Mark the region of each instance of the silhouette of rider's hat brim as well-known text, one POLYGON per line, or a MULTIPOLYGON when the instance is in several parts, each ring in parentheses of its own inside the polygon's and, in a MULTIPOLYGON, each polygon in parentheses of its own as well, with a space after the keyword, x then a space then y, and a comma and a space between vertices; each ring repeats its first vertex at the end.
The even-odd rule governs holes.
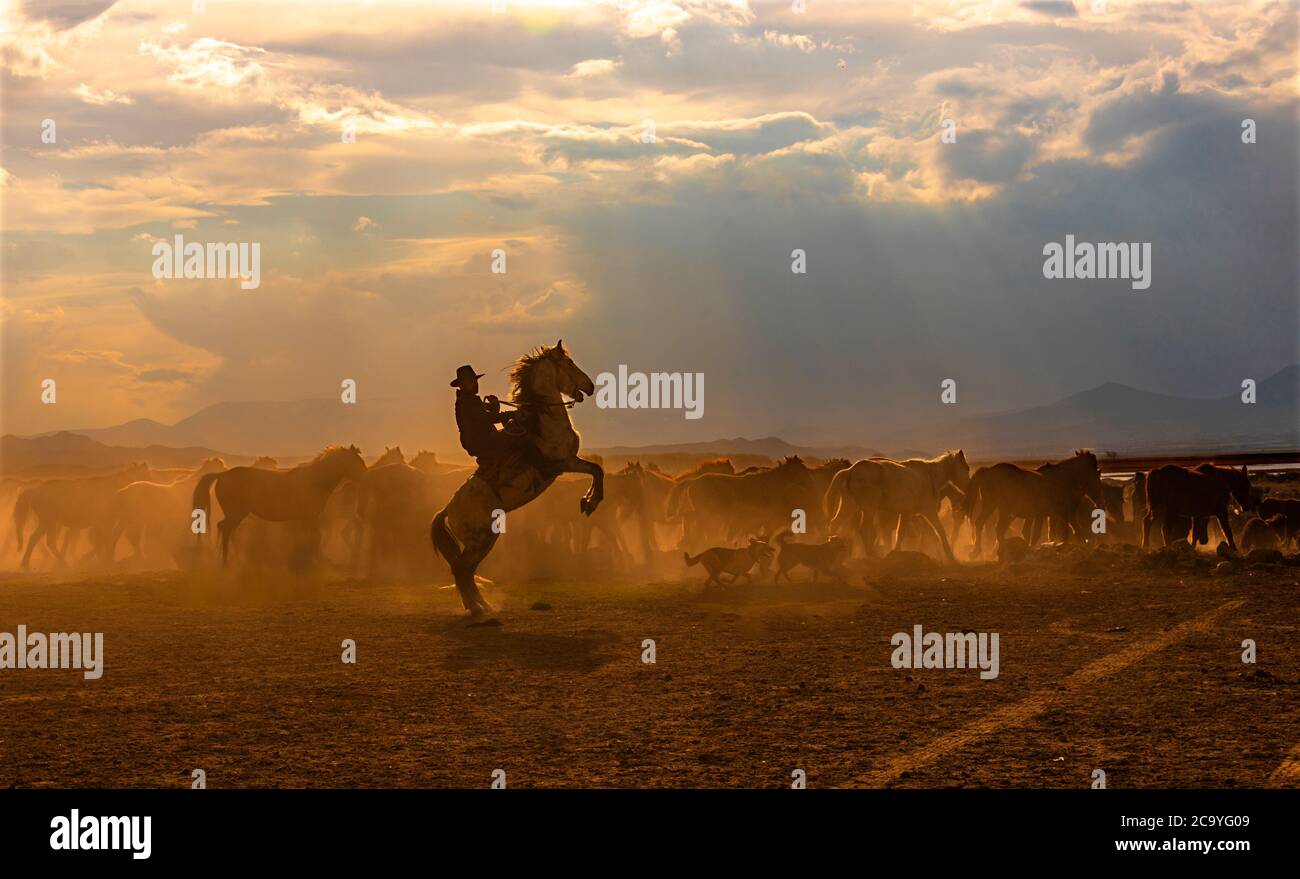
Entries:
POLYGON ((471 377, 477 379, 481 379, 486 374, 479 374, 474 371, 471 365, 465 365, 458 368, 456 379, 450 382, 450 387, 461 388, 461 383, 471 377))

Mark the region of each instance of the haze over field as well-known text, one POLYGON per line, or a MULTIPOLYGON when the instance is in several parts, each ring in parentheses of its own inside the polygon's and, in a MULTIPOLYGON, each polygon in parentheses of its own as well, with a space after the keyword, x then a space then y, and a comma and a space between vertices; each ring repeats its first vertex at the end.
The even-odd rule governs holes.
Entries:
MULTIPOLYGON (((987 436, 983 415, 1072 404, 1077 416, 1097 400, 1130 416, 1183 409, 1168 397, 1226 400, 1297 362, 1296 5, 1283 2, 1164 3, 1004 2, 839 3, 813 0, 797 15, 787 2, 508 3, 505 15, 482 3, 310 3, 298 17, 260 3, 212 2, 198 15, 184 2, 3 3, 3 327, 1 432, 25 435, 151 420, 166 426, 247 401, 307 401, 230 422, 225 434, 172 437, 226 451, 308 452, 319 419, 353 420, 361 442, 391 423, 435 449, 456 450, 448 382, 461 362, 489 373, 484 391, 505 395, 504 367, 529 347, 563 337, 583 369, 700 372, 707 377, 707 415, 696 422, 675 411, 575 410, 589 447, 772 436, 814 446, 941 447, 987 436), (1126 280, 1045 280, 1042 247, 1070 235, 1087 242, 1151 242, 1151 288, 1136 293, 1126 280), (237 281, 154 279, 152 246, 180 234, 195 242, 260 242, 261 285, 245 292, 237 281), (341 379, 357 380, 360 411, 317 413, 309 401, 336 403, 341 379), (939 404, 939 381, 958 382, 957 406, 939 404), (41 405, 40 382, 57 379, 58 405, 41 405), (789 272, 794 248, 807 252, 807 274, 789 272), (283 423, 280 449, 256 432, 283 423), (491 252, 506 251, 508 272, 492 274, 491 252), (1257 143, 1241 142, 1245 118, 1257 124, 1257 143), (41 142, 44 120, 57 123, 56 143, 41 142), (942 143, 942 120, 951 118, 957 142, 942 143)), ((1257 410, 1215 404, 1145 430, 1226 442, 1285 422, 1287 404, 1262 399, 1257 410)))
MULTIPOLYGON (((1123 453, 1300 448, 1300 366, 1293 366, 1258 383, 1256 405, 1242 406, 1239 392, 1216 399, 1175 398, 1110 383, 1044 406, 945 420, 882 426, 861 440, 875 445, 840 444, 821 446, 792 443, 777 437, 756 438, 708 436, 689 442, 601 446, 588 444, 588 450, 618 456, 669 454, 754 454, 773 459, 792 454, 854 459, 886 452, 895 456, 928 455, 945 448, 945 443, 960 445, 981 458, 1022 455, 1060 456, 1079 445, 1123 453)), ((376 400, 343 407, 332 399, 217 404, 170 425, 143 418, 101 429, 75 429, 84 438, 115 447, 191 447, 193 461, 213 451, 249 456, 264 452, 286 457, 306 456, 341 437, 353 438, 371 456, 380 453, 385 445, 400 444, 411 451, 427 446, 427 438, 444 432, 442 411, 421 400, 376 400)), ((74 440, 44 441, 37 439, 0 446, 0 456, 10 468, 20 466, 17 462, 82 458, 91 452, 74 440)), ((602 435, 605 425, 629 413, 588 408, 580 411, 588 437, 602 435)), ((457 447, 445 446, 437 449, 444 459, 461 459, 465 454, 457 447)))

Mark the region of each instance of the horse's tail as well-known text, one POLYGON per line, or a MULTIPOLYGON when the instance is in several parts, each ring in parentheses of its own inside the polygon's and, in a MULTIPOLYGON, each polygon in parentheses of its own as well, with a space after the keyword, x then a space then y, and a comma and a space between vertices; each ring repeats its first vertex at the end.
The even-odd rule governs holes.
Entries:
POLYGON ((978 472, 971 479, 961 503, 961 512, 964 517, 968 519, 972 519, 981 495, 982 484, 983 480, 978 472))
POLYGON ((449 565, 454 573, 459 563, 462 552, 446 523, 446 510, 444 509, 435 515, 431 524, 431 539, 436 551, 449 565))
POLYGON ((693 557, 688 553, 684 552, 683 555, 685 563, 688 567, 698 564, 704 553, 703 552, 693 557))
MULTIPOLYGON (((212 484, 224 471, 204 474, 198 481, 192 494, 192 509, 203 510, 205 524, 209 517, 210 509, 210 488, 212 484)), ((197 540, 202 541, 202 531, 196 534, 197 540)))
POLYGON ((848 501, 848 484, 850 477, 850 468, 846 468, 837 472, 831 479, 822 501, 823 512, 828 526, 837 518, 842 507, 848 501))
POLYGON ((18 549, 22 551, 24 540, 24 530, 26 518, 31 505, 30 496, 30 489, 24 489, 17 497, 13 512, 13 516, 17 540, 18 549))

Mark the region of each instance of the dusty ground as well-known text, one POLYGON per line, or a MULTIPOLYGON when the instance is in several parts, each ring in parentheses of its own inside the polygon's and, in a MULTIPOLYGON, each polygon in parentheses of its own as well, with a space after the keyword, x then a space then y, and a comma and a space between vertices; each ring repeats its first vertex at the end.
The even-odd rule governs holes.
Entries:
POLYGON ((254 577, 244 581, 173 573, 78 577, 4 575, 0 582, 0 630, 104 631, 107 669, 97 682, 74 671, 0 670, 0 786, 189 786, 191 768, 205 769, 209 787, 488 786, 493 769, 504 768, 511 787, 772 787, 789 785, 793 768, 805 769, 810 786, 1088 787, 1093 768, 1105 769, 1109 787, 1263 787, 1300 738, 1300 567, 1239 567, 1226 576, 1212 576, 1213 562, 1162 566, 1116 554, 1106 563, 1028 562, 1013 569, 990 564, 891 574, 875 568, 849 586, 763 585, 704 595, 698 579, 674 582, 530 584, 491 590, 501 625, 468 626, 454 592, 381 582, 254 577), (1002 674, 991 682, 968 670, 894 670, 889 637, 916 624, 928 631, 999 631, 1002 674), (1091 665, 1227 606, 1151 653, 1113 667, 1091 665), (356 666, 339 661, 344 637, 358 642, 356 666), (1241 663, 1242 639, 1258 642, 1258 664, 1241 663), (645 638, 656 641, 657 663, 640 661, 645 638))

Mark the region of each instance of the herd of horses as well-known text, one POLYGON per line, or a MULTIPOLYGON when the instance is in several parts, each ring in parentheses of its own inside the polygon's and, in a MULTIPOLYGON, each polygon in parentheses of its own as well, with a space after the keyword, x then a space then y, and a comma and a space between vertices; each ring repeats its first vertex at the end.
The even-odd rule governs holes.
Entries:
POLYGON ((582 459, 568 410, 595 389, 560 343, 525 354, 512 373, 512 401, 547 468, 539 470, 536 455, 509 455, 490 482, 472 468, 445 464, 426 451, 409 461, 394 447, 369 465, 355 446, 331 446, 297 467, 280 469, 271 458, 232 468, 215 458, 192 470, 155 470, 138 463, 110 475, 0 483, 0 502, 13 499, 13 527, 24 570, 41 543, 57 567, 84 546, 79 562, 115 565, 123 538, 131 551, 126 563, 165 557, 185 568, 216 554, 208 531, 214 530, 224 565, 234 552, 245 559, 313 568, 326 554, 351 571, 373 574, 386 568, 432 576, 430 542, 450 568, 465 608, 476 615, 491 610, 479 591, 476 571, 501 536, 506 536, 513 558, 535 573, 538 559, 603 553, 618 567, 661 564, 678 553, 765 542, 771 533, 788 542, 841 541, 866 558, 898 550, 911 540, 957 564, 953 548, 964 526, 971 531, 971 558, 981 557, 990 530, 1000 556, 1012 524, 1022 522, 1018 545, 1032 547, 1045 537, 1061 542, 1138 541, 1148 549, 1155 525, 1164 543, 1208 543, 1210 523, 1217 524, 1229 551, 1238 551, 1235 530, 1244 529, 1245 547, 1286 547, 1300 537, 1300 500, 1260 497, 1244 468, 1166 465, 1126 480, 1103 479, 1096 456, 1090 450, 1033 468, 1009 462, 971 469, 961 449, 926 459, 828 460, 811 466, 798 456, 738 471, 727 458, 705 461, 689 471, 670 475, 651 463, 632 462, 607 476, 599 461, 582 459), (216 500, 222 516, 208 529, 216 500))

